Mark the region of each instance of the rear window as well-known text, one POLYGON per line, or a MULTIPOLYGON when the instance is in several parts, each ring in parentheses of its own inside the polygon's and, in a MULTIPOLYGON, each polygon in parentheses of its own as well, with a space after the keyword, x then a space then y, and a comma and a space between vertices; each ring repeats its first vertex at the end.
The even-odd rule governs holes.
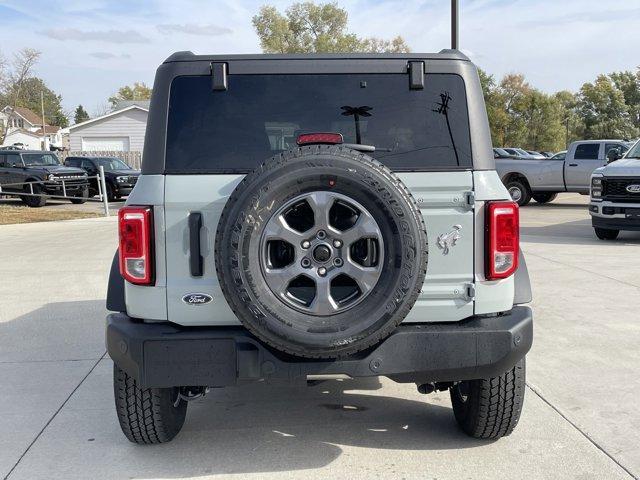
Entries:
POLYGON ((177 77, 172 83, 169 107, 165 171, 169 173, 246 173, 272 155, 295 147, 297 136, 303 133, 322 132, 342 133, 345 143, 360 143, 377 147, 373 156, 395 171, 411 171, 464 168, 472 167, 467 105, 464 83, 460 76, 447 74, 429 74, 425 76, 425 89, 410 91, 408 75, 400 74, 347 74, 343 75, 229 75, 227 91, 212 91, 210 76, 177 77))
POLYGON ((598 159, 600 145, 596 143, 591 144, 579 144, 576 148, 574 157, 576 160, 581 159, 598 159))

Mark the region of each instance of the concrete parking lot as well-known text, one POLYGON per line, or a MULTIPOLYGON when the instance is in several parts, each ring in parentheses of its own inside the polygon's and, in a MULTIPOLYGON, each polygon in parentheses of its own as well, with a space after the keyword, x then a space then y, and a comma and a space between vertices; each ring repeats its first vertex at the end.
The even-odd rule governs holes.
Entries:
POLYGON ((640 364, 640 233, 623 233, 616 242, 601 242, 594 237, 586 207, 587 197, 565 195, 546 207, 534 203, 522 209, 522 242, 534 287, 535 341, 527 362, 528 386, 522 420, 512 436, 495 442, 470 440, 456 428, 447 394, 421 396, 413 386, 387 381, 327 381, 311 387, 280 387, 261 384, 216 391, 191 406, 185 428, 172 444, 148 447, 132 446, 121 433, 114 412, 110 361, 105 354, 103 334, 107 272, 116 246, 115 218, 105 218, 0 227, 0 279, 0 478, 20 479, 187 478, 233 477, 244 478, 391 478, 450 479, 473 478, 626 479, 640 477, 640 382, 637 375, 640 364))

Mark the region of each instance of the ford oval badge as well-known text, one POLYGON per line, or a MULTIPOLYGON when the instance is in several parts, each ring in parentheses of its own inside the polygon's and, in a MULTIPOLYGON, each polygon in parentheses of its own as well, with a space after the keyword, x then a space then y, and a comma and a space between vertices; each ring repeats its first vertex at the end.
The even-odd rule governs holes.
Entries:
POLYGON ((189 305, 203 305, 209 303, 213 300, 213 297, 207 294, 201 293, 190 293, 183 296, 182 299, 183 302, 189 305))
POLYGON ((626 187, 626 191, 630 193, 640 193, 640 184, 631 184, 633 185, 629 185, 626 187))

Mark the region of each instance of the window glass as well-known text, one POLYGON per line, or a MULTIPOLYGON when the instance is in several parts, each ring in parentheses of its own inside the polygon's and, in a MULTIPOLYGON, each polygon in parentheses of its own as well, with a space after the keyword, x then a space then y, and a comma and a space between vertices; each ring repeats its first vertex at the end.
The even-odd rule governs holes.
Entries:
POLYGON ((46 154, 24 154, 23 158, 25 165, 32 166, 50 166, 59 165, 58 159, 56 155, 52 154, 44 153, 46 154))
POLYGON ((97 164, 104 167, 103 168, 108 171, 117 170, 127 170, 132 169, 128 165, 118 158, 105 157, 101 158, 94 159, 97 164))
POLYGON ((579 144, 576 148, 574 159, 578 160, 583 159, 598 159, 598 155, 600 146, 600 144, 596 143, 591 143, 587 144, 579 144))
POLYGON ((627 152, 626 158, 640 158, 640 141, 639 141, 633 145, 628 153, 627 152))
POLYGON ((167 172, 248 172, 273 155, 296 146, 296 139, 301 133, 322 132, 342 133, 345 143, 358 143, 376 146, 373 156, 396 171, 419 170, 443 168, 471 167, 472 163, 466 95, 462 77, 442 73, 425 75, 425 89, 410 90, 407 74, 347 74, 343 75, 229 75, 227 91, 212 91, 210 76, 177 77, 172 83, 168 123, 165 167, 167 172))
POLYGON ((8 167, 21 166, 23 165, 19 155, 15 154, 6 154, 6 164, 8 167))

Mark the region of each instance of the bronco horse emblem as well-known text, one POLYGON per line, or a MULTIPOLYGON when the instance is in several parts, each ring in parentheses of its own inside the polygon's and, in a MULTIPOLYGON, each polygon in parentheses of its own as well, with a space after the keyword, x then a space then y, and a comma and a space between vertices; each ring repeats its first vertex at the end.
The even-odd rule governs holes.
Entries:
POLYGON ((438 237, 437 242, 438 247, 442 249, 444 255, 448 255, 450 248, 456 245, 456 243, 461 237, 460 231, 462 227, 459 225, 454 225, 453 230, 447 233, 443 234, 438 237))

